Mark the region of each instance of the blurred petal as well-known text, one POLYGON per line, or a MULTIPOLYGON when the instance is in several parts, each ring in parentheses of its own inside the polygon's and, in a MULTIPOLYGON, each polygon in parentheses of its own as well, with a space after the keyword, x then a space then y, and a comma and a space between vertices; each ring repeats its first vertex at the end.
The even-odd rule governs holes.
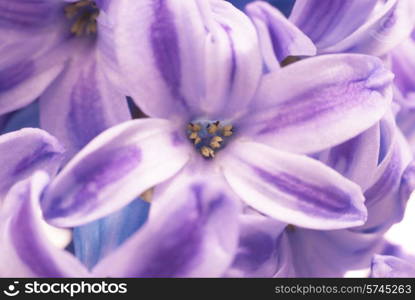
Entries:
POLYGON ((388 146, 386 154, 379 166, 371 186, 365 190, 364 194, 366 199, 365 203, 369 212, 367 222, 362 226, 355 229, 356 231, 382 234, 394 224, 402 220, 406 205, 409 198, 403 191, 405 179, 403 176, 405 170, 413 158, 406 141, 399 133, 397 129, 392 127, 394 133, 388 146))
POLYGON ((56 139, 43 130, 37 129, 28 128, 2 135, 0 137, 0 150, 2 162, 2 166, 0 169, 0 200, 14 184, 32 175, 37 170, 44 170, 52 174, 56 172, 61 162, 62 158, 63 149, 56 139))
POLYGON ((320 154, 319 159, 321 161, 347 178, 356 183, 364 190, 372 184, 376 171, 378 165, 380 148, 380 131, 379 124, 375 124, 375 125, 354 138, 351 139, 320 154))
POLYGON ((316 229, 337 229, 356 226, 363 224, 366 218, 366 210, 362 193, 359 187, 336 172, 317 161, 305 156, 281 152, 267 146, 251 142, 239 142, 235 141, 226 158, 221 161, 226 179, 237 194, 248 204, 262 213, 284 222, 304 227, 316 229))
POLYGON ((297 0, 289 19, 300 28, 304 33, 310 37, 317 46, 319 50, 331 46, 344 39, 362 25, 369 16, 378 1, 374 0, 297 0))
POLYGON ((209 114, 216 118, 224 117, 218 113, 230 114, 233 107, 242 107, 250 101, 256 89, 262 67, 256 31, 249 18, 226 1, 204 0, 190 0, 186 1, 168 0, 164 1, 154 0, 128 1, 113 1, 109 14, 114 15, 117 21, 113 37, 121 67, 130 89, 130 95, 147 115, 154 117, 172 117, 176 115, 183 115, 183 112, 194 114, 209 114))
POLYGON ((160 205, 151 214, 146 224, 123 245, 99 263, 94 271, 96 276, 127 277, 216 277, 221 276, 231 263, 236 250, 238 234, 238 224, 239 202, 234 197, 232 192, 226 188, 223 178, 207 181, 204 176, 194 176, 188 168, 187 172, 176 177, 162 187, 156 192, 153 205, 160 205))
POLYGON ((276 253, 277 247, 277 240, 279 236, 284 229, 286 224, 258 214, 259 215, 241 215, 240 220, 241 224, 239 241, 237 253, 231 267, 226 272, 226 277, 271 277, 276 273, 277 263, 276 253))
POLYGON ((106 76, 105 68, 101 65, 99 57, 95 51, 91 49, 77 49, 78 53, 73 57, 71 62, 64 71, 52 84, 40 98, 40 117, 41 127, 55 135, 64 145, 67 149, 66 158, 69 159, 91 140, 107 128, 128 120, 131 118, 125 97, 112 83, 106 76))
POLYGON ((44 231, 39 204, 39 199, 50 178, 44 173, 36 173, 31 179, 28 179, 14 186, 6 199, 6 204, 7 210, 2 212, 0 227, 0 237, 2 248, 2 253, 0 257, 0 273, 1 277, 84 277, 88 276, 87 272, 80 262, 74 257, 66 251, 56 248, 47 238, 44 231))
POLYGON ((415 56, 412 54, 415 53, 415 40, 409 39, 399 45, 392 51, 391 55, 392 65, 392 69, 396 77, 394 82, 399 88, 399 90, 406 98, 415 92, 415 56))
POLYGON ((388 256, 376 255, 373 260, 372 264, 371 275, 370 277, 379 278, 411 278, 415 277, 415 265, 410 264, 404 260, 392 256, 388 256))
POLYGON ((331 47, 324 49, 324 53, 333 53, 348 52, 363 53, 378 56, 382 56, 386 54, 400 43, 410 36, 415 24, 415 7, 412 0, 390 0, 385 3, 368 21, 355 32, 348 37, 337 44, 331 47))
POLYGON ((286 18, 280 11, 264 1, 254 1, 246 7, 247 14, 248 14, 256 26, 261 44, 262 52, 267 69, 272 71, 278 69, 282 61, 289 56, 312 56, 316 54, 316 48, 311 40, 294 25, 286 19, 286 18))
POLYGON ((65 1, 45 0, 34 1, 30 0, 0 0, 0 114, 10 112, 28 104, 36 99, 61 71, 68 56, 67 41, 67 24, 63 13, 65 1))
POLYGON ((133 200, 146 190, 166 180, 178 172, 186 163, 189 157, 188 152, 191 148, 186 140, 182 141, 169 121, 158 119, 142 119, 124 123, 107 130, 96 138, 78 153, 59 174, 48 189, 42 202, 42 207, 46 220, 55 226, 72 227, 88 223, 116 211, 133 200))
POLYGON ((277 277, 343 277, 346 272, 351 270, 358 269, 369 268, 371 259, 374 253, 381 250, 383 245, 382 241, 378 235, 368 234, 357 234, 348 230, 338 230, 330 231, 312 230, 296 227, 286 228, 282 239, 277 249, 279 263, 277 277))
POLYGON ((256 97, 257 110, 241 130, 251 135, 257 140, 291 152, 306 153, 316 152, 344 142, 374 125, 385 113, 392 100, 392 90, 391 86, 393 74, 387 70, 378 58, 363 55, 347 54, 345 55, 330 55, 307 59, 288 66, 280 70, 269 74, 265 77, 256 97))
POLYGON ((116 249, 142 226, 146 220, 150 204, 138 198, 120 210, 108 216, 83 226, 74 228, 73 233, 73 238, 75 254, 90 270, 95 266, 98 261, 116 249))

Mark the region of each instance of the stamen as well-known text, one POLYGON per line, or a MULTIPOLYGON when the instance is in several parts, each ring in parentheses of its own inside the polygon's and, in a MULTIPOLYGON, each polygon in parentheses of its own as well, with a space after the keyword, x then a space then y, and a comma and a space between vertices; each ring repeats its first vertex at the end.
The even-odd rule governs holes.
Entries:
POLYGON ((187 125, 188 139, 192 141, 195 147, 200 153, 204 158, 211 159, 215 157, 216 152, 224 147, 227 138, 233 134, 233 126, 229 124, 222 126, 220 121, 202 121, 198 122, 192 122, 187 125))
POLYGON ((221 146, 221 142, 224 140, 219 136, 216 136, 211 139, 210 145, 213 149, 218 148, 222 147, 221 146))
POLYGON ((77 36, 88 35, 92 35, 97 33, 97 19, 99 15, 99 10, 95 2, 91 0, 81 0, 76 2, 66 5, 64 9, 65 15, 67 19, 74 20, 70 29, 71 33, 77 36))
POLYGON ((207 158, 214 158, 215 155, 214 150, 211 149, 211 148, 204 146, 203 146, 200 151, 203 156, 207 158))

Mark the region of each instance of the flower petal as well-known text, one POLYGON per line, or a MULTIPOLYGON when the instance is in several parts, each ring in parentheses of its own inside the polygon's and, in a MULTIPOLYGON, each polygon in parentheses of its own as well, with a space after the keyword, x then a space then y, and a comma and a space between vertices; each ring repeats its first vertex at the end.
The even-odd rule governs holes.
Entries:
POLYGON ((346 52, 363 53, 378 56, 382 56, 386 54, 404 40, 409 37, 415 25, 415 7, 412 0, 391 0, 384 3, 382 7, 376 11, 372 17, 362 26, 355 32, 345 39, 333 46, 324 49, 324 53, 335 53, 346 52))
POLYGON ((306 34, 310 37, 320 50, 333 45, 347 37, 364 23, 369 16, 378 1, 374 0, 297 0, 290 16, 290 20, 295 24, 306 34))
POLYGON ((39 205, 39 199, 45 187, 49 181, 48 177, 45 173, 41 172, 36 174, 31 178, 19 183, 14 187, 8 195, 2 215, 0 223, 0 237, 2 248, 2 253, 0 257, 0 273, 2 277, 85 277, 89 275, 86 270, 79 261, 69 253, 56 247, 48 240, 44 231, 44 222, 41 218, 41 213, 39 205))
POLYGON ((10 112, 28 104, 36 99, 61 71, 68 56, 67 41, 68 26, 63 13, 64 9, 64 1, 44 0, 35 1, 25 0, 18 0, 12 1, 0 0, 0 110, 0 114, 10 112))
POLYGON ((81 51, 77 49, 79 53, 73 56, 70 63, 63 72, 50 86, 40 98, 40 121, 41 127, 54 135, 63 143, 67 150, 65 158, 69 159, 91 140, 107 128, 131 119, 126 98, 108 78, 100 58, 93 49, 85 49, 81 51))
POLYGON ((277 240, 279 236, 284 229, 286 224, 258 214, 257 215, 247 214, 240 217, 241 224, 238 250, 231 267, 226 271, 226 277, 272 277, 276 272, 277 265, 276 260, 277 240))
POLYGON ((261 44, 262 52, 267 69, 272 71, 277 69, 280 67, 280 63, 289 56, 312 56, 316 54, 316 48, 311 40, 293 24, 287 20, 285 16, 277 9, 271 5, 263 1, 255 1, 246 6, 246 11, 256 26, 261 44))
POLYGON ((391 86, 393 74, 387 70, 379 59, 363 55, 347 54, 345 55, 330 55, 307 59, 288 66, 278 71, 269 74, 265 77, 256 97, 256 112, 249 116, 249 121, 239 130, 251 135, 257 140, 291 152, 308 153, 316 152, 344 142, 374 125, 386 112, 392 100, 392 90, 391 86))
POLYGON ((373 126, 359 135, 347 141, 324 152, 319 155, 319 160, 335 170, 347 178, 356 183, 364 190, 372 184, 377 168, 379 160, 380 144, 380 129, 378 123, 373 126))
POLYGON ((230 147, 229 152, 220 162, 227 180, 235 192, 249 205, 261 212, 283 222, 314 229, 337 229, 356 226, 363 224, 366 218, 366 209, 363 203, 364 199, 361 190, 358 186, 316 160, 303 156, 281 152, 261 144, 250 142, 235 141, 230 147))
POLYGON ((0 137, 0 150, 2 161, 2 166, 0 169, 0 202, 3 197, 14 184, 32 175, 37 170, 44 170, 54 175, 60 165, 62 158, 63 149, 56 139, 43 130, 37 129, 28 128, 2 135, 0 137))
POLYGON ((62 171, 52 183, 45 194, 42 206, 46 220, 55 226, 72 227, 84 224, 114 212, 133 200, 146 190, 176 174, 186 163, 189 157, 190 144, 185 140, 181 140, 178 134, 168 121, 159 119, 143 119, 127 122, 111 128, 100 135, 79 152, 62 171))
POLYGON ((279 265, 277 275, 279 277, 343 277, 346 272, 352 270, 369 268, 371 259, 374 253, 381 250, 383 246, 383 240, 379 238, 379 235, 356 233, 349 230, 337 230, 331 231, 312 230, 296 227, 287 227, 279 244, 277 249, 279 265))
POLYGON ((153 205, 160 206, 151 211, 150 217, 146 224, 123 245, 100 262, 94 270, 95 276, 128 277, 216 277, 221 276, 231 263, 236 250, 238 234, 238 225, 239 201, 235 199, 232 192, 227 189, 223 179, 207 181, 205 176, 197 176, 187 168, 186 172, 177 176, 156 191, 153 205))
POLYGON ((393 256, 375 255, 372 264, 370 277, 377 278, 411 278, 415 277, 415 266, 404 260, 393 256))
POLYGON ((113 1, 109 14, 114 15, 117 20, 113 36, 117 54, 125 78, 129 87, 130 95, 147 115, 154 117, 171 117, 187 112, 195 115, 210 114, 217 118, 219 113, 230 112, 234 107, 240 108, 250 101, 256 89, 262 68, 257 36, 253 25, 247 16, 226 1, 204 0, 179 1, 175 0, 144 0, 140 1, 128 0, 126 1, 113 1))

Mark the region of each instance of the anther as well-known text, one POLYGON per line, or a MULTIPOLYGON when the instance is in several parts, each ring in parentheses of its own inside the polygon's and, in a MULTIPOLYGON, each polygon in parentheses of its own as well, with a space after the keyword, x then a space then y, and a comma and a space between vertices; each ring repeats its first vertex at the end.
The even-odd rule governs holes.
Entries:
POLYGON ((214 158, 215 154, 214 155, 214 150, 211 149, 211 148, 204 146, 200 149, 201 154, 205 157, 208 158, 214 158))
POLYGON ((232 135, 233 133, 233 126, 231 125, 227 125, 223 127, 223 133, 222 133, 224 137, 228 137, 232 135))
POLYGON ((99 10, 95 2, 91 0, 81 0, 76 2, 71 3, 65 6, 64 10, 66 18, 70 19, 74 21, 70 29, 71 33, 77 36, 80 36, 84 34, 89 35, 97 33, 97 19, 99 15, 99 10))
POLYGON ((213 123, 208 125, 207 129, 209 134, 215 134, 219 127, 220 122, 218 121, 217 121, 213 123))
POLYGON ((218 148, 222 147, 221 146, 221 142, 222 144, 223 140, 220 136, 216 136, 211 139, 210 145, 213 149, 218 148))
POLYGON ((187 135, 189 139, 193 143, 195 148, 204 158, 211 159, 215 157, 217 151, 218 151, 224 147, 226 143, 227 137, 233 135, 233 129, 232 125, 222 125, 220 121, 198 121, 188 123, 187 128, 187 135))

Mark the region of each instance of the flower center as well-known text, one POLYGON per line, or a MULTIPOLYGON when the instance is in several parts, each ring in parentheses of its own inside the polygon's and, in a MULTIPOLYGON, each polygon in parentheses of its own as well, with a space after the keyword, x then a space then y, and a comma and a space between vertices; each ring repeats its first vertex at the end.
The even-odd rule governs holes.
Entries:
POLYGON ((66 18, 71 20, 72 25, 70 29, 71 33, 77 36, 88 35, 92 35, 96 34, 97 30, 97 18, 99 15, 99 9, 94 1, 88 0, 82 0, 66 5, 64 9, 66 18))
POLYGON ((188 138, 193 144, 196 149, 203 157, 207 159, 211 159, 215 157, 216 152, 224 147, 229 137, 233 135, 233 126, 230 124, 223 124, 219 121, 196 121, 188 124, 187 130, 188 138))

